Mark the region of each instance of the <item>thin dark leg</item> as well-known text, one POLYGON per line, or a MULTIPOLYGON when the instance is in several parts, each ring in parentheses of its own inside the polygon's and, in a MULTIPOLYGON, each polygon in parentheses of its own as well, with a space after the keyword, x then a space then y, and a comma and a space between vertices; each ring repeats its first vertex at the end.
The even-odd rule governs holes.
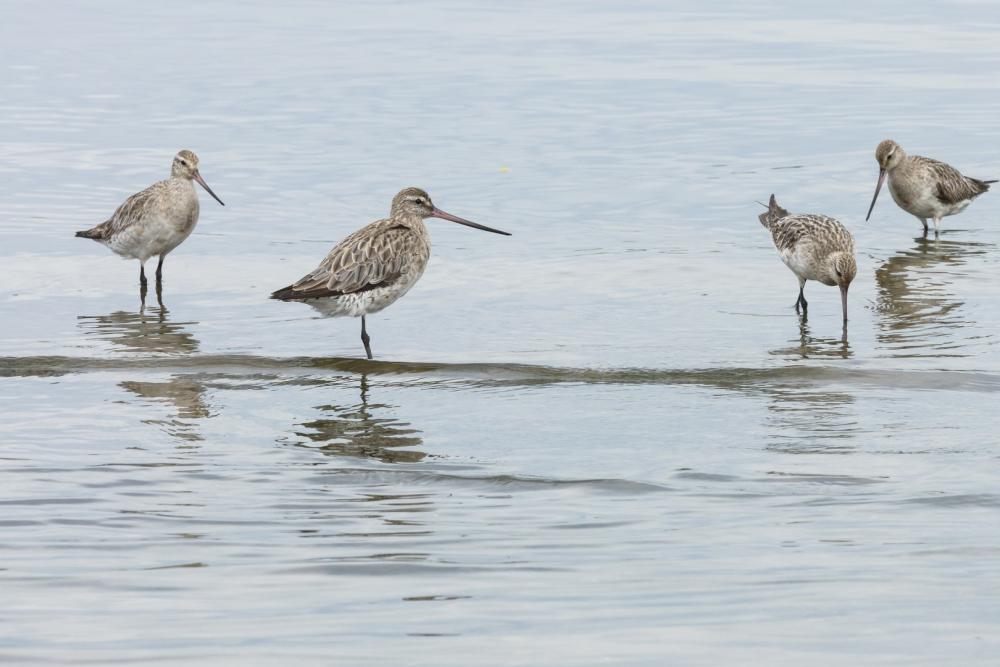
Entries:
POLYGON ((167 312, 163 303, 162 294, 162 282, 159 280, 157 280, 155 286, 155 291, 157 300, 161 313, 167 312))
POLYGON ((140 264, 140 284, 144 290, 147 285, 147 281, 144 270, 144 264, 140 264))
POLYGON ((807 311, 808 304, 804 296, 804 286, 800 286, 800 292, 797 300, 795 304, 795 308, 797 313, 805 314, 807 311))
POLYGON ((140 312, 144 311, 147 292, 147 284, 144 280, 140 284, 140 312))
POLYGON ((362 315, 361 320, 362 325, 361 334, 361 339, 364 345, 366 352, 368 360, 374 359, 372 353, 370 346, 370 338, 366 330, 366 324, 365 317, 366 316, 362 315))
POLYGON ((162 269, 165 255, 160 255, 155 275, 158 284, 162 281, 162 269))

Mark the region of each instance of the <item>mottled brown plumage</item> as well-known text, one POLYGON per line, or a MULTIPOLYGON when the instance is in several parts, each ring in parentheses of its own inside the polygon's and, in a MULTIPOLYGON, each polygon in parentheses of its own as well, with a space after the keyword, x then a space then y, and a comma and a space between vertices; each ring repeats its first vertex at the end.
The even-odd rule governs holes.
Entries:
POLYGON ((390 286, 409 274, 412 268, 425 266, 430 254, 429 235, 390 218, 374 222, 348 236, 327 255, 317 268, 293 284, 274 292, 272 298, 283 300, 296 300, 338 297, 390 286))
POLYGON ((933 219, 936 234, 942 218, 963 211, 975 198, 989 190, 989 185, 996 180, 981 180, 965 176, 948 164, 926 157, 906 154, 899 144, 891 140, 884 140, 878 146, 875 154, 880 170, 876 189, 866 219, 869 219, 884 181, 888 178, 890 194, 899 207, 920 219, 925 231, 928 230, 927 218, 933 219))
POLYGON ((777 204, 775 196, 771 194, 768 210, 759 216, 760 223, 768 230, 783 262, 793 271, 799 280, 800 290, 795 310, 805 312, 808 305, 804 297, 804 286, 807 280, 814 280, 830 286, 837 286, 841 289, 844 322, 847 322, 847 291, 857 272, 854 242, 852 235, 840 222, 828 216, 815 214, 791 214, 777 204))
POLYGON ((318 267, 294 283, 272 293, 271 298, 287 301, 304 301, 329 316, 360 316, 362 320, 362 338, 368 358, 372 358, 364 315, 380 311, 405 294, 420 278, 429 260, 431 246, 429 234, 423 220, 429 217, 437 217, 479 229, 505 235, 510 234, 451 215, 435 207, 426 192, 418 188, 405 188, 394 197, 389 218, 376 221, 351 234, 331 250, 318 267))

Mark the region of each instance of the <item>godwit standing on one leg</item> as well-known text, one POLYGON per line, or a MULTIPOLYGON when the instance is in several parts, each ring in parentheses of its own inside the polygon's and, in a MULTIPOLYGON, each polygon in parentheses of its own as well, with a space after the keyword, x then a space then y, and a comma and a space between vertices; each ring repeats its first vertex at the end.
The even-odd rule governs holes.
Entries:
POLYGON ((435 207, 427 193, 419 188, 406 188, 398 193, 392 201, 389 218, 376 221, 351 234, 334 247, 318 267, 295 283, 272 293, 271 298, 287 301, 305 301, 327 316, 361 316, 361 337, 368 359, 373 359, 364 316, 384 309, 406 293, 417 281, 425 270, 430 254, 430 236, 422 219, 437 217, 489 232, 506 235, 511 234, 451 215, 435 207))
POLYGON ((199 203, 192 181, 196 180, 215 200, 224 205, 199 174, 197 157, 191 150, 180 150, 173 160, 170 178, 156 183, 144 190, 132 195, 119 206, 110 219, 90 229, 76 232, 76 236, 95 240, 105 245, 122 257, 140 260, 140 281, 144 298, 146 283, 144 264, 152 255, 160 256, 156 271, 157 285, 161 282, 164 257, 186 239, 194 229, 199 217, 199 203))
POLYGON ((769 199, 768 211, 759 216, 760 223, 771 232, 774 243, 782 260, 798 278, 800 287, 799 295, 795 304, 796 312, 806 313, 808 305, 804 296, 804 286, 807 280, 815 280, 830 286, 836 285, 840 287, 845 327, 847 320, 847 299, 848 289, 857 272, 853 235, 838 221, 825 215, 809 214, 792 214, 778 205, 773 193, 769 199))
POLYGON ((899 144, 891 140, 884 140, 878 145, 875 155, 880 168, 877 185, 866 219, 869 219, 884 181, 888 176, 890 193, 897 205, 920 220, 926 233, 928 229, 927 219, 931 217, 937 235, 941 218, 960 213, 978 196, 989 190, 989 185, 997 180, 981 180, 965 176, 949 165, 933 159, 915 155, 907 155, 899 144))

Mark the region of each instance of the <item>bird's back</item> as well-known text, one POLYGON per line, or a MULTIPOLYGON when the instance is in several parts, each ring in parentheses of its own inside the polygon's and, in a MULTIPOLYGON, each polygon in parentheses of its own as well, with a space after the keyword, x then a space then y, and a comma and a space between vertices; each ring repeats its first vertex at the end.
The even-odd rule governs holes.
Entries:
POLYGON ((849 231, 836 219, 820 214, 795 214, 786 216, 771 223, 769 228, 776 248, 780 251, 789 251, 804 243, 808 243, 814 246, 816 250, 824 253, 840 251, 854 251, 854 241, 849 231))
POLYGON ((90 229, 77 232, 76 236, 105 242, 111 240, 114 236, 139 223, 145 213, 149 212, 169 190, 169 179, 155 183, 147 188, 128 197, 114 212, 109 219, 90 229))

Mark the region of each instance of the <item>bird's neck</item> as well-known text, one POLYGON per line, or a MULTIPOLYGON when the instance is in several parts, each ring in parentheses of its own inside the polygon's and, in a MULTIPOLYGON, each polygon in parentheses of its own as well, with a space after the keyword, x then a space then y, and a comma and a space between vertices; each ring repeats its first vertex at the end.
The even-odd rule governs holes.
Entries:
POLYGON ((393 217, 394 221, 399 224, 415 230, 426 230, 426 227, 421 217, 416 215, 399 214, 394 216, 393 217))
POLYGON ((907 171, 912 167, 913 163, 912 158, 908 155, 904 154, 897 164, 892 169, 888 170, 890 174, 894 172, 900 173, 907 171))

